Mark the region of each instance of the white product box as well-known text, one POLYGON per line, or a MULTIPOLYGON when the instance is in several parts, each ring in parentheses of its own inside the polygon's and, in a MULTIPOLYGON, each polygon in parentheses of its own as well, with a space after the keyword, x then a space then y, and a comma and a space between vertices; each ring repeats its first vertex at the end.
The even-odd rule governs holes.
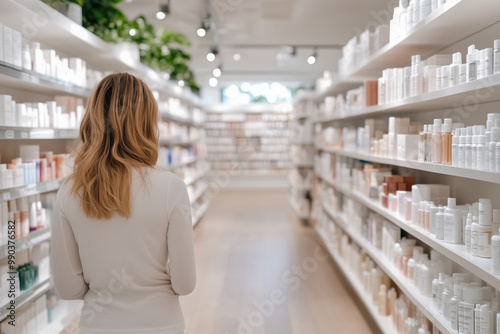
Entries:
POLYGON ((49 50, 43 50, 43 56, 45 60, 47 70, 46 75, 47 75, 54 78, 57 77, 57 64, 56 51, 51 49, 47 49, 49 50))
POLYGON ((418 143, 419 137, 418 135, 398 134, 397 137, 397 158, 403 160, 418 160, 418 143))
POLYGON ((0 126, 13 126, 14 122, 12 108, 12 97, 9 95, 0 95, 0 126))
POLYGON ((13 65, 14 65, 21 68, 22 66, 22 35, 19 31, 12 29, 12 49, 13 65))
POLYGON ((3 29, 3 60, 4 62, 9 64, 13 64, 13 55, 12 30, 10 27, 4 26, 3 29))

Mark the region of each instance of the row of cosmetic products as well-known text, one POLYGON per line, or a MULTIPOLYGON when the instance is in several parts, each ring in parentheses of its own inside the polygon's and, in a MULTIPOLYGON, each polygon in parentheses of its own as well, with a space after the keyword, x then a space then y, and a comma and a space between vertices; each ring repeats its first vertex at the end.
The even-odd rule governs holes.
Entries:
POLYGON ((284 174, 286 175, 290 167, 290 163, 287 161, 242 161, 234 160, 230 161, 226 160, 220 161, 217 159, 209 159, 210 162, 213 169, 218 170, 227 170, 233 172, 237 171, 239 172, 246 173, 246 171, 262 171, 262 175, 270 174, 274 174, 275 171, 278 175, 284 174))
POLYGON ((191 127, 184 125, 178 123, 174 121, 165 121, 163 122, 159 122, 158 129, 159 127, 159 134, 160 140, 167 140, 188 141, 192 141, 197 140, 203 138, 204 130, 199 128, 191 127))
POLYGON ((196 157, 196 152, 193 147, 189 147, 185 148, 177 146, 171 146, 167 147, 160 147, 159 150, 157 166, 161 168, 168 168, 172 166, 190 161, 196 157))
POLYGON ((390 21, 390 41, 393 42, 404 36, 415 26, 433 12, 442 7, 446 2, 446 0, 399 0, 399 6, 394 8, 393 18, 390 21))
POLYGON ((170 115, 179 118, 187 120, 192 120, 191 118, 189 105, 185 102, 178 98, 172 97, 167 98, 169 99, 163 100, 160 99, 160 95, 158 91, 154 91, 153 94, 156 98, 160 112, 160 113, 170 115))
POLYGON ((239 138, 244 137, 254 137, 281 138, 286 137, 288 142, 288 138, 292 136, 293 132, 292 130, 287 128, 281 129, 261 129, 231 129, 215 130, 207 129, 206 132, 207 136, 212 137, 235 137, 239 138))
POLYGON ((30 249, 26 249, 16 253, 16 272, 14 280, 7 278, 10 278, 12 274, 11 266, 7 257, 0 259, 0 273, 2 280, 0 284, 1 297, 2 305, 8 303, 9 299, 9 291, 12 285, 15 287, 15 296, 19 296, 20 292, 27 290, 34 286, 36 283, 44 281, 50 278, 50 251, 49 242, 47 241, 35 245, 30 249))
POLYGON ((312 187, 313 182, 314 178, 314 174, 313 170, 309 169, 290 169, 288 176, 289 181, 293 188, 294 187, 312 187))
POLYGON ((71 169, 69 165, 69 154, 60 154, 54 155, 52 151, 44 152, 39 152, 39 145, 20 145, 20 157, 12 160, 10 164, 0 164, 0 189, 16 187, 59 179, 68 175, 71 169))
POLYGON ((34 300, 21 308, 16 310, 15 327, 8 323, 12 321, 10 317, 8 317, 0 323, 0 330, 2 334, 38 333, 43 333, 47 328, 49 324, 49 315, 52 309, 51 302, 47 299, 47 295, 43 293, 43 295, 34 300))
POLYGON ((271 152, 285 152, 290 150, 290 145, 277 145, 269 144, 263 145, 258 142, 250 142, 247 144, 240 144, 238 148, 236 145, 218 144, 212 144, 208 146, 208 151, 212 153, 221 152, 241 152, 250 151, 271 152))
POLYGON ((217 122, 207 123, 205 126, 206 129, 225 129, 244 130, 249 129, 247 130, 264 129, 288 129, 288 123, 280 121, 247 121, 245 122, 217 122))
POLYGON ((258 113, 252 114, 248 113, 207 113, 207 123, 214 122, 223 122, 221 123, 229 122, 227 123, 236 122, 244 123, 247 122, 287 122, 289 119, 289 113, 280 112, 278 113, 258 113))
MULTIPOLYGON (((243 151, 236 153, 221 152, 213 153, 208 153, 208 160, 231 160, 235 161, 246 160, 248 161, 253 160, 258 160, 281 161, 290 161, 290 156, 288 152, 256 152, 252 150, 248 151, 243 151)), ((300 162, 304 160, 296 160, 300 162)), ((312 153, 311 156, 312 159, 312 153)))
POLYGON ((223 145, 227 147, 227 145, 243 146, 254 145, 284 145, 288 146, 289 142, 289 138, 285 137, 279 137, 275 138, 271 137, 262 137, 258 138, 242 137, 238 138, 234 137, 222 137, 212 136, 214 135, 207 130, 207 137, 205 138, 205 142, 210 145, 223 145))
POLYGON ((364 295, 372 302, 378 313, 382 317, 391 317, 393 325, 393 330, 402 334, 410 334, 415 333, 422 334, 439 333, 439 331, 422 313, 409 299, 406 295, 397 289, 391 280, 383 270, 379 268, 376 264, 365 252, 361 247, 350 241, 348 236, 344 234, 341 228, 336 225, 325 215, 320 215, 319 222, 323 229, 328 231, 329 241, 328 247, 334 252, 339 254, 351 273, 355 276, 362 287, 364 295))
POLYGON ((0 95, 0 126, 26 127, 29 128, 49 128, 74 129, 78 127, 83 117, 85 111, 83 99, 77 98, 70 96, 56 96, 54 101, 34 103, 19 103, 13 100, 11 95, 0 95))
POLYGON ((477 50, 474 45, 469 46, 466 59, 466 63, 462 63, 462 55, 459 51, 451 55, 435 55, 429 58, 425 61, 421 61, 420 55, 414 55, 411 59, 411 66, 403 68, 384 69, 382 77, 378 79, 378 104, 394 103, 410 97, 418 96, 422 94, 460 85, 469 82, 488 77, 492 75, 500 73, 500 40, 494 40, 494 49, 488 48, 477 50))
POLYGON ((11 65, 15 67, 24 69, 29 71, 33 71, 46 76, 82 87, 87 87, 87 66, 85 61, 80 58, 68 58, 60 57, 54 49, 41 49, 40 43, 34 42, 30 44, 24 43, 22 33, 0 23, 0 61, 11 65))
POLYGON ((14 222, 15 239, 20 239, 26 237, 31 233, 41 230, 49 226, 51 214, 50 208, 43 207, 41 196, 38 194, 33 196, 24 197, 6 202, 0 202, 0 214, 1 220, 0 229, 0 244, 6 244, 8 241, 8 231, 12 230, 12 225, 10 229, 8 222, 14 222))
POLYGON ((346 76, 351 71, 366 62, 374 54, 389 42, 389 25, 379 25, 372 31, 368 29, 350 39, 342 49, 342 56, 338 63, 339 72, 340 76, 346 76))
POLYGON ((208 162, 202 160, 197 162, 193 164, 181 166, 173 169, 172 172, 174 173, 182 179, 187 183, 191 183, 195 179, 201 180, 203 176, 207 174, 210 168, 208 162))

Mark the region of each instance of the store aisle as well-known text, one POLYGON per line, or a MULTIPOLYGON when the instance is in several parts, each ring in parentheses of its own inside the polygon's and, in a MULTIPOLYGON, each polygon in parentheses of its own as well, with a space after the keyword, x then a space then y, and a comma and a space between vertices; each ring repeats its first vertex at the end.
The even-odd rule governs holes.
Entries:
POLYGON ((370 328, 334 270, 333 264, 322 256, 313 230, 302 226, 295 216, 288 203, 285 191, 252 190, 240 191, 222 191, 213 201, 207 214, 195 229, 195 242, 198 274, 197 287, 191 296, 181 298, 186 321, 186 334, 328 334, 335 333, 364 334, 371 333, 370 328))

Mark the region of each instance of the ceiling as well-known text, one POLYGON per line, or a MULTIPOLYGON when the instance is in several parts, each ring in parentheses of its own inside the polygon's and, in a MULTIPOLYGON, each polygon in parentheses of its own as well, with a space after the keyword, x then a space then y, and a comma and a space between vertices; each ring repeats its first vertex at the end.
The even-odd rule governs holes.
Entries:
POLYGON ((154 17, 161 3, 167 0, 125 0, 119 5, 128 17, 133 18, 138 15, 145 15, 150 22, 158 26, 184 33, 192 42, 192 47, 189 51, 192 57, 191 64, 199 84, 203 87, 208 86, 208 81, 212 76, 212 70, 220 64, 223 68, 223 74, 219 81, 221 85, 240 82, 277 81, 289 84, 310 84, 326 70, 337 72, 337 62, 341 55, 341 48, 348 40, 368 27, 374 27, 377 21, 387 21, 395 4, 394 0, 210 0, 171 0, 171 11, 165 20, 159 21, 154 17), (196 31, 207 14, 206 3, 210 5, 219 41, 219 54, 215 62, 209 63, 205 58, 213 43, 213 35, 210 30, 204 38, 197 37, 196 31), (295 56, 277 61, 277 55, 286 45, 295 46, 297 51, 295 56), (313 65, 307 64, 307 59, 314 51, 317 46, 317 62, 313 65), (232 58, 235 53, 241 54, 241 58, 238 62, 232 58))

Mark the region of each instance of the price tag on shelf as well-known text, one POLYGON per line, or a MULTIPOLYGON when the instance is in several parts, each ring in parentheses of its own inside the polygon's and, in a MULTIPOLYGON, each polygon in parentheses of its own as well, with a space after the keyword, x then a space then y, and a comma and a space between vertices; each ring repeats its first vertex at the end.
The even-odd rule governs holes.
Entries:
POLYGON ((6 139, 13 139, 15 138, 15 134, 13 130, 8 130, 4 131, 4 136, 1 137, 4 137, 6 139))
POLYGON ((10 200, 11 196, 10 192, 5 192, 1 194, 1 197, 2 201, 6 201, 10 200))

